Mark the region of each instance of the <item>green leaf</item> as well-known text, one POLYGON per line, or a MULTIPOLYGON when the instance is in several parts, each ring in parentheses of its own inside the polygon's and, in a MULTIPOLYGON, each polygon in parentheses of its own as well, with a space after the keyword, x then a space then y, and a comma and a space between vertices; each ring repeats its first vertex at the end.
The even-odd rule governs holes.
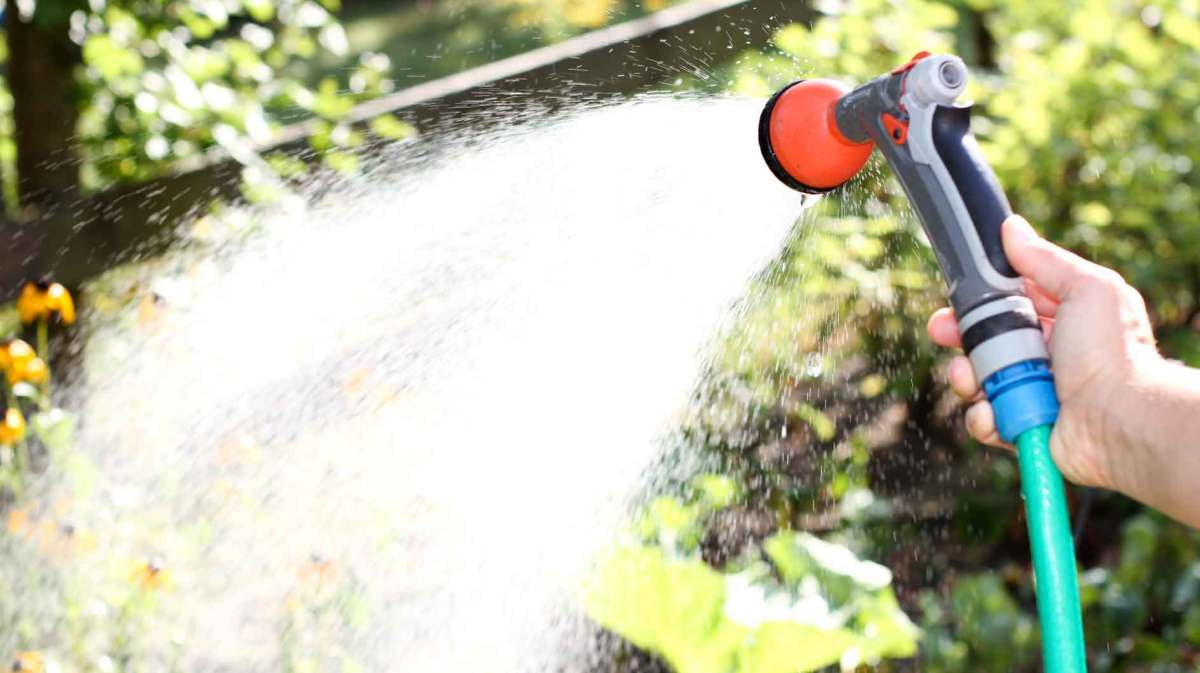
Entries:
POLYGON ((179 15, 180 19, 190 32, 199 40, 206 40, 210 39, 219 27, 214 21, 191 10, 190 8, 185 7, 180 9, 179 15))
POLYGON ((30 426, 36 435, 52 454, 59 454, 73 448, 76 426, 75 416, 60 409, 52 409, 47 411, 36 413, 30 418, 30 426))
POLYGON ((808 404, 800 404, 793 412, 796 418, 806 423, 814 432, 821 441, 828 441, 832 439, 836 433, 836 426, 832 420, 826 415, 814 407, 808 404))
POLYGON ((893 590, 890 587, 859 600, 856 624, 865 637, 864 641, 860 646, 860 651, 864 658, 871 660, 886 658, 907 658, 915 655, 920 632, 900 607, 893 590))
POLYGON ((275 12, 274 3, 269 0, 243 0, 243 6, 247 12, 256 22, 263 23, 271 21, 274 17, 275 12))
POLYGON ((358 157, 349 152, 338 150, 330 150, 322 154, 322 161, 326 166, 340 173, 347 174, 353 173, 358 170, 359 162, 358 157))
POLYGON ((739 653, 739 671, 746 673, 805 673, 818 670, 836 663, 852 648, 859 644, 860 637, 848 629, 824 629, 792 622, 773 622, 762 625, 753 638, 739 653))
POLYGON ((1182 631, 1185 639, 1193 645, 1200 645, 1200 604, 1189 606, 1186 611, 1181 625, 1182 631))
MULTIPOLYGON (((897 603, 890 589, 865 593, 861 599, 834 612, 821 598, 805 592, 794 593, 779 586, 766 564, 753 564, 738 573, 723 575, 697 559, 678 559, 653 546, 624 546, 605 558, 585 590, 585 609, 594 620, 642 648, 662 656, 677 673, 800 673, 818 670, 843 660, 872 662, 884 657, 910 656, 915 652, 917 631, 897 603)), ((831 551, 822 549, 816 556, 832 556, 831 551)))
POLYGON ((793 23, 777 31, 774 36, 773 41, 778 48, 786 53, 798 56, 804 54, 805 50, 811 39, 811 34, 806 27, 798 23, 793 23))
POLYGON ((280 152, 267 155, 264 159, 275 173, 284 178, 294 178, 304 176, 308 171, 308 166, 303 160, 280 152))
POLYGON ((738 496, 739 489, 736 481, 729 477, 715 474, 703 474, 693 480, 694 487, 700 493, 703 504, 710 509, 722 509, 732 505, 738 496))
POLYGON ((1030 657, 1032 648, 1036 642, 1036 632, 1031 619, 1020 611, 1015 601, 1008 593, 999 577, 992 574, 979 574, 965 577, 952 587, 950 601, 955 618, 959 625, 961 635, 988 670, 1011 670, 1022 660, 1030 657))
POLYGON ((417 130, 414 126, 392 114, 386 114, 371 119, 369 123, 370 131, 377 136, 391 140, 401 140, 414 136, 417 130))
POLYGON ((139 53, 118 43, 109 35, 102 34, 90 36, 83 44, 83 59, 91 67, 96 69, 104 80, 111 82, 120 78, 139 74, 143 68, 143 59, 139 53))
POLYGON ((887 386, 887 379, 881 375, 877 374, 870 374, 862 379, 859 384, 859 389, 861 394, 868 399, 876 397, 885 391, 887 386))
POLYGON ((810 534, 782 531, 772 536, 763 545, 768 557, 775 565, 786 582, 796 584, 809 575, 815 577, 821 582, 822 593, 830 598, 838 606, 845 604, 859 591, 878 591, 888 586, 892 579, 891 573, 885 566, 869 561, 860 559, 847 548, 820 539, 810 534))
POLYGON ((725 620, 723 613, 725 583, 721 575, 700 561, 679 561, 667 559, 661 550, 647 547, 622 547, 605 560, 586 592, 585 603, 589 615, 603 626, 621 634, 639 646, 662 654, 681 673, 725 673, 734 662, 734 647, 745 631, 725 620))

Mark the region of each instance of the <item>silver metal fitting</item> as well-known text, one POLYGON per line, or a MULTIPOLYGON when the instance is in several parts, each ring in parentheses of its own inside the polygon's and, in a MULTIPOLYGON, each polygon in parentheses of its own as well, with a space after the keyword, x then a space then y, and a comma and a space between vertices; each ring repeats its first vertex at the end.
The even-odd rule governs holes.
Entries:
POLYGON ((927 57, 917 62, 907 77, 906 92, 918 103, 924 105, 932 104, 951 105, 965 89, 968 76, 968 71, 961 58, 951 55, 936 55, 927 57))

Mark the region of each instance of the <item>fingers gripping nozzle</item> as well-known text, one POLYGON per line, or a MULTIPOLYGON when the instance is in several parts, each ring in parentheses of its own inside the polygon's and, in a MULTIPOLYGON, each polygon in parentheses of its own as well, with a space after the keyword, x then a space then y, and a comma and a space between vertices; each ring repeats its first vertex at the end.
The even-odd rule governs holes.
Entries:
MULTIPOLYGON (((846 183, 863 167, 873 148, 878 148, 899 180, 923 226, 948 285, 951 302, 959 318, 965 347, 979 378, 990 392, 1009 401, 1016 378, 1003 378, 1004 385, 986 383, 1013 366, 1030 362, 1048 363, 1048 354, 1032 304, 1022 295, 1023 284, 1005 256, 1001 240, 1001 224, 1011 213, 1010 205, 970 131, 970 106, 955 104, 967 85, 968 70, 958 56, 921 53, 900 67, 852 90, 833 80, 803 80, 787 86, 768 102, 760 118, 759 137, 763 155, 772 172, 786 185, 807 193, 823 193, 846 183)), ((1001 421, 1002 433, 1027 424, 1001 421)), ((1044 376, 1052 398, 1053 389, 1047 369, 1044 376)), ((1029 390, 1032 374, 1018 388, 1029 390)), ((1033 415, 1043 421, 1046 413, 1033 415)))

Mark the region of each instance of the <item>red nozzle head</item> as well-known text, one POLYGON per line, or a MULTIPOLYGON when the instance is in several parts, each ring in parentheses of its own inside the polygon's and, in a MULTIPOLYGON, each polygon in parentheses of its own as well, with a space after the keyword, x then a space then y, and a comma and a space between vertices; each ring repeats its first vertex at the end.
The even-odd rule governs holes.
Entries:
POLYGON ((814 79, 795 82, 778 92, 767 104, 760 118, 759 139, 763 156, 773 173, 785 184, 799 191, 812 194, 827 192, 843 184, 853 177, 866 162, 873 148, 872 142, 853 143, 840 132, 835 121, 834 106, 837 100, 850 90, 834 80, 814 79))

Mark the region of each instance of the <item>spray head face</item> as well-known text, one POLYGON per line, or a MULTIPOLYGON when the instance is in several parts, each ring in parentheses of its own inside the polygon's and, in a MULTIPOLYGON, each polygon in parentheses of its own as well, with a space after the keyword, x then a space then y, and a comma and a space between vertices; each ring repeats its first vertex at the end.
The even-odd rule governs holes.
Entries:
POLYGON ((844 136, 838 127, 835 114, 836 103, 851 90, 840 82, 824 79, 809 79, 796 82, 779 91, 766 105, 760 117, 759 140, 764 159, 777 178, 793 189, 810 194, 820 194, 831 190, 850 180, 862 167, 870 156, 873 146, 871 142, 854 142, 844 136))

